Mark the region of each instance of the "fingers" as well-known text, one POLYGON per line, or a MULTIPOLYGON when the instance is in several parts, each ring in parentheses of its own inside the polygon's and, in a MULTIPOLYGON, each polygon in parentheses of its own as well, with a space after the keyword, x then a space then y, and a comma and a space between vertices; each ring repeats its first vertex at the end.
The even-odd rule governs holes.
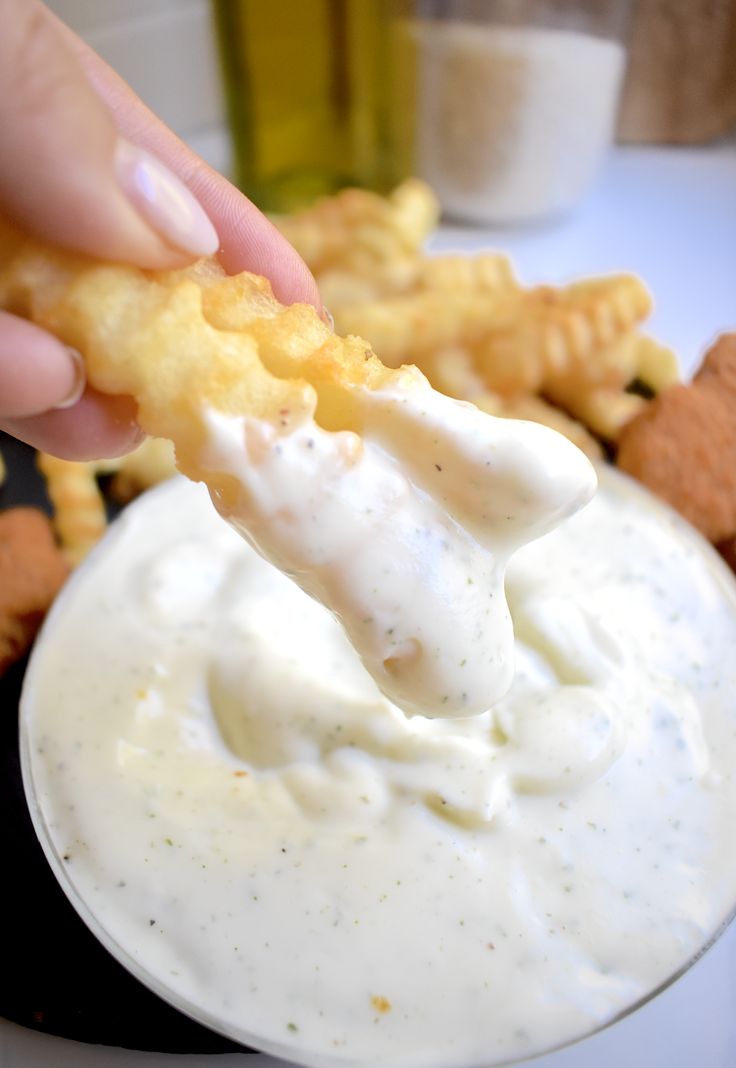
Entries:
POLYGON ((120 77, 84 43, 61 23, 56 24, 99 97, 105 104, 123 136, 152 153, 183 181, 207 212, 220 237, 220 259, 228 273, 246 270, 263 275, 271 281, 276 296, 284 303, 305 302, 322 309, 316 282, 301 258, 286 240, 255 206, 229 182, 206 164, 170 131, 140 100, 120 77))
POLYGON ((3 135, 0 158, 0 212, 21 228, 50 242, 109 259, 162 268, 177 266, 217 249, 219 242, 214 227, 186 185, 153 156, 121 138, 111 116, 90 85, 58 24, 37 0, 0 0, 0 129, 3 135))
MULTIPOLYGON (((153 268, 172 268, 220 249, 221 262, 230 273, 246 269, 268 276, 283 303, 305 301, 321 308, 316 283, 303 261, 274 227, 240 192, 197 157, 143 105, 124 82, 37 0, 0 0, 0 212, 22 229, 52 243, 98 257, 153 268)), ((119 455, 134 446, 140 438, 134 403, 128 398, 105 398, 89 390, 74 404, 83 384, 75 357, 53 337, 29 323, 5 315, 0 318, 0 426, 30 444, 70 460, 119 455)))
POLYGON ((136 406, 132 398, 103 396, 88 388, 77 403, 71 407, 22 418, 0 418, 0 428, 38 449, 68 460, 85 460, 114 457, 126 453, 139 444, 143 436, 136 422, 136 406))
POLYGON ((69 459, 89 459, 120 455, 136 445, 142 436, 136 422, 136 406, 130 398, 104 397, 85 387, 84 367, 80 355, 34 324, 0 311, 0 428, 42 450, 69 459))
POLYGON ((79 399, 84 388, 84 369, 80 356, 35 324, 0 311, 0 419, 24 417, 37 414, 52 408, 72 405, 79 399))

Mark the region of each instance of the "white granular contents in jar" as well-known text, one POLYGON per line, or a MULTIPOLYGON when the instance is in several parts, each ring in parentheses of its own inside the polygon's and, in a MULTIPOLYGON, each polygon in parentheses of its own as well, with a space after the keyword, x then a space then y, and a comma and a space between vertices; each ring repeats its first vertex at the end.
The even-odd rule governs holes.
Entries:
POLYGON ((592 180, 612 138, 620 86, 625 64, 625 49, 616 42, 578 33, 534 28, 490 27, 467 23, 430 22, 412 25, 418 49, 418 171, 436 190, 446 213, 459 219, 493 222, 521 221, 563 210, 573 205, 592 180))

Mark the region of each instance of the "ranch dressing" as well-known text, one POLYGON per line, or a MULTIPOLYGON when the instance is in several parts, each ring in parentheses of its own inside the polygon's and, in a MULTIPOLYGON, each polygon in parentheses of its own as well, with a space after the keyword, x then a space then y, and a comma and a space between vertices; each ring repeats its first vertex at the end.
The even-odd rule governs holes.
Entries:
POLYGON ((368 670, 384 693, 409 714, 465 716, 484 712, 508 691, 513 675, 513 631, 504 594, 504 572, 513 550, 552 528, 591 498, 596 482, 592 464, 565 437, 537 424, 492 418, 469 404, 438 394, 416 369, 406 369, 399 384, 378 390, 355 389, 351 395, 362 433, 324 431, 310 418, 282 429, 268 422, 211 411, 208 415, 210 435, 201 466, 235 476, 240 489, 236 502, 214 501, 224 515, 268 559, 337 615, 368 670))
POLYGON ((683 523, 624 478, 604 472, 601 492, 569 522, 517 552, 508 568, 506 591, 516 636, 516 675, 510 690, 491 710, 469 718, 407 717, 381 694, 333 616, 271 567, 215 515, 202 488, 177 480, 135 503, 73 579, 53 609, 31 661, 22 704, 24 769, 38 830, 63 886, 102 939, 129 968, 175 1004, 224 1033, 308 1065, 462 1068, 524 1057, 588 1033, 625 1011, 684 966, 719 929, 736 899, 731 834, 736 813, 735 604, 732 576, 683 523))

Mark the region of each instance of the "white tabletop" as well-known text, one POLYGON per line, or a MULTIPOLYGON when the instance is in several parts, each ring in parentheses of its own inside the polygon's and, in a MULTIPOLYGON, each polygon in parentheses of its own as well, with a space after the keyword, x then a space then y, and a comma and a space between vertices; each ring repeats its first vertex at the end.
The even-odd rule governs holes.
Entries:
MULTIPOLYGON (((724 146, 716 149, 618 149, 611 157, 595 189, 573 215, 537 228, 503 230, 444 228, 431 240, 431 249, 501 249, 511 254, 522 282, 560 282, 580 275, 625 270, 640 273, 656 296, 656 309, 650 324, 653 333, 678 351, 684 370, 692 371, 709 341, 722 329, 736 329, 736 148, 724 146)), ((721 939, 686 976, 643 1009, 595 1037, 565 1051, 529 1062, 539 1068, 734 1068, 736 1056, 736 924, 721 939)), ((89 1047, 27 1031, 0 1020, 0 1068, 172 1068, 175 1064, 187 1068, 274 1068, 283 1063, 263 1055, 162 1055, 89 1047)))

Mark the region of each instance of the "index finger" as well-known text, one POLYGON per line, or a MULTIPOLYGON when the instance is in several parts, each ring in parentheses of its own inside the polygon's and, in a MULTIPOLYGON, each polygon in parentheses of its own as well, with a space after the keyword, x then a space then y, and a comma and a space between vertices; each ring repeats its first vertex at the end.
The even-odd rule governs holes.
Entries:
POLYGON ((112 114, 118 128, 124 137, 155 155, 184 182, 207 212, 221 239, 219 258, 228 274, 246 270, 265 276, 270 280, 277 298, 283 303, 306 302, 322 310, 316 282, 300 256, 261 212, 226 179, 203 161, 156 117, 115 71, 59 20, 59 28, 66 36, 95 91, 112 114))

